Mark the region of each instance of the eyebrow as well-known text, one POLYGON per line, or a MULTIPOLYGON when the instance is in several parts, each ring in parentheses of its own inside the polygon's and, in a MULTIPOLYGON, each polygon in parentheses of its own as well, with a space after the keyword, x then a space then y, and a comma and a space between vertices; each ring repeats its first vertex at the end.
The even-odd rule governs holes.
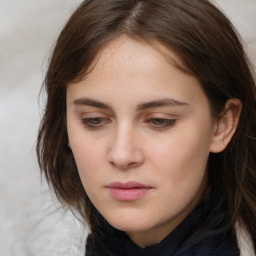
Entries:
POLYGON ((152 101, 140 104, 137 106, 136 110, 140 111, 141 110, 145 110, 145 109, 161 107, 170 106, 188 106, 189 104, 175 99, 169 98, 164 99, 154 100, 152 101))
MULTIPOLYGON (((170 106, 188 106, 189 104, 175 99, 169 98, 165 98, 167 99, 163 99, 155 100, 143 103, 137 105, 136 110, 137 111, 145 110, 145 109, 161 107, 170 106)), ((80 98, 73 101, 74 106, 75 105, 84 105, 99 108, 106 109, 110 109, 112 108, 108 105, 98 101, 92 99, 86 98, 80 98)))
POLYGON ((110 106, 107 105, 98 101, 86 98, 80 98, 73 101, 74 106, 75 105, 83 105, 90 106, 98 108, 106 109, 110 109, 110 106))

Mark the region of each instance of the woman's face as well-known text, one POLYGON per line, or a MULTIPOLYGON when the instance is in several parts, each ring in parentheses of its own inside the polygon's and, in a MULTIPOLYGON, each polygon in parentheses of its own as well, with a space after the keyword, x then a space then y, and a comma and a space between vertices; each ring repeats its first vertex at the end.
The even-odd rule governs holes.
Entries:
MULTIPOLYGON (((67 89, 67 121, 69 144, 73 152, 81 180, 87 194, 94 205, 107 221, 114 227, 127 233, 134 242, 143 247, 160 241, 178 225, 195 207, 204 195, 207 184, 207 176, 206 167, 212 141, 215 125, 211 115, 208 101, 200 86, 199 81, 194 77, 183 73, 170 64, 160 53, 150 46, 144 43, 138 42, 123 36, 113 41, 103 49, 95 66, 88 76, 78 83, 70 84, 67 89)), ((173 59, 180 63, 179 59, 174 53, 169 52, 173 59)))

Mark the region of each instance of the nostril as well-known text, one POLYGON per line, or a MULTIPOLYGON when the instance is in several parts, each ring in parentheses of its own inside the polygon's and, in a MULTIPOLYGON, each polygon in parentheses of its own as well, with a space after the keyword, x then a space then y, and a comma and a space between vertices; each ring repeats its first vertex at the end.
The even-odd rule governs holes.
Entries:
POLYGON ((122 162, 123 163, 119 162, 111 161, 109 163, 114 167, 119 169, 121 170, 125 170, 134 168, 141 165, 141 162, 130 162, 126 163, 122 162))
POLYGON ((139 164, 135 162, 132 162, 128 164, 128 167, 133 168, 131 167, 135 167, 139 164))

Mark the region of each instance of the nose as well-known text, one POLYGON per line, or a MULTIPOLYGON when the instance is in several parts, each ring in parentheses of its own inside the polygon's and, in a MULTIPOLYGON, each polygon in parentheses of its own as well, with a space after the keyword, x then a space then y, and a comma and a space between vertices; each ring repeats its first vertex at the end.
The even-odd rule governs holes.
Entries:
POLYGON ((108 161, 114 166, 122 170, 126 170, 128 169, 137 167, 141 165, 144 161, 144 155, 142 149, 142 145, 139 145, 138 135, 137 137, 136 135, 136 131, 132 128, 125 127, 118 129, 113 136, 110 145, 108 155, 108 161))

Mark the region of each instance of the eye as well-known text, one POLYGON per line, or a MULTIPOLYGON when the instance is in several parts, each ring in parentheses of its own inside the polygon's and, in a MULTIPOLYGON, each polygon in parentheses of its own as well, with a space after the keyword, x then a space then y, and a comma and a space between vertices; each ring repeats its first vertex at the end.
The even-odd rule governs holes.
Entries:
POLYGON ((110 120, 106 118, 100 117, 95 117, 93 118, 82 118, 81 121, 84 126, 91 129, 98 129, 111 122, 110 121, 110 120))
POLYGON ((161 129, 168 128, 174 125, 176 121, 176 119, 157 118, 149 118, 151 119, 147 119, 146 122, 147 123, 152 127, 157 129, 161 129))

